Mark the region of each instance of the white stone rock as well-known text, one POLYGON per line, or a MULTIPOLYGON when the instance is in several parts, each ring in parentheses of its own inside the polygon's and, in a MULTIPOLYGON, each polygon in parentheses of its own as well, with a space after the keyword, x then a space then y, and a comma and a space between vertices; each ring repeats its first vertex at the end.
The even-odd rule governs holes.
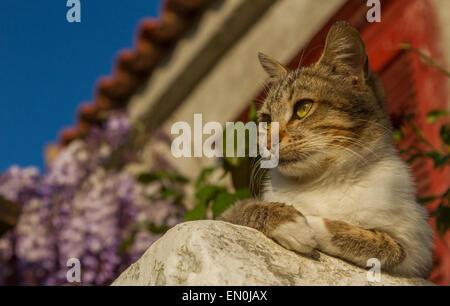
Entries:
POLYGON ((113 286, 128 285, 196 285, 200 286, 207 285, 431 285, 431 283, 421 279, 412 279, 396 277, 381 272, 381 283, 367 281, 367 271, 338 259, 321 253, 319 260, 306 257, 285 249, 256 230, 219 221, 194 221, 180 224, 170 230, 150 247, 140 259, 126 270, 113 282, 113 286))

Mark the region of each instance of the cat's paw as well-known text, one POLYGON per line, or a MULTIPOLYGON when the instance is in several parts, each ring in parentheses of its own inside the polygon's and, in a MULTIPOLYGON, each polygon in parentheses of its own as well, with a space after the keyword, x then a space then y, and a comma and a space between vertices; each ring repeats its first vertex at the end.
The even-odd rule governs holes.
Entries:
POLYGON ((294 221, 284 223, 280 225, 274 230, 270 233, 270 237, 282 246, 290 250, 295 251, 299 253, 306 254, 311 254, 317 245, 314 235, 314 233, 307 223, 305 217, 299 215, 294 221))

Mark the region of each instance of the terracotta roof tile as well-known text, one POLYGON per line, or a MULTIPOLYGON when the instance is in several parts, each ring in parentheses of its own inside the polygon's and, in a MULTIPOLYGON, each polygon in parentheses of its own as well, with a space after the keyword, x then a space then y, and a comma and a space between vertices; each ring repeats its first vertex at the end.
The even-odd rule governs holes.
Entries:
POLYGON ((71 127, 66 127, 65 129, 64 127, 60 133, 60 141, 63 146, 67 145, 68 144, 74 140, 80 137, 80 133, 78 132, 77 128, 71 127))
POLYGON ((95 100, 95 105, 97 105, 99 112, 106 111, 113 109, 114 109, 114 105, 112 100, 109 98, 105 96, 100 96, 98 94, 95 100))
POLYGON ((140 30, 140 39, 148 40, 158 44, 169 44, 183 33, 187 25, 188 21, 174 12, 168 11, 164 11, 159 21, 151 19, 145 20, 142 24, 140 30))
POLYGON ((79 121, 77 127, 75 131, 78 138, 86 137, 90 130, 93 125, 93 123, 86 121, 82 120, 84 121, 79 121))
POLYGON ((170 9, 174 11, 178 11, 184 13, 190 13, 194 12, 203 6, 209 1, 207 0, 172 0, 166 2, 166 6, 170 8, 170 9))
POLYGON ((139 40, 136 45, 134 52, 130 50, 125 50, 120 53, 118 61, 118 66, 123 69, 139 75, 145 76, 149 74, 151 70, 162 56, 163 50, 150 42, 143 40, 139 40))
POLYGON ((93 103, 84 103, 79 107, 77 115, 77 126, 63 129, 60 134, 60 142, 63 147, 75 139, 85 136, 93 125, 99 124, 107 118, 109 110, 125 107, 129 99, 144 82, 161 59, 167 52, 171 45, 172 47, 193 22, 197 16, 203 12, 206 6, 212 0, 166 0, 163 4, 160 17, 156 19, 150 18, 143 19, 139 24, 136 42, 133 49, 120 51, 116 61, 113 75, 100 78, 97 83, 93 103))
POLYGON ((89 122, 93 122, 93 123, 97 121, 97 117, 99 110, 99 109, 98 105, 91 103, 87 102, 82 104, 81 104, 78 110, 78 120, 82 121, 83 120, 89 122))

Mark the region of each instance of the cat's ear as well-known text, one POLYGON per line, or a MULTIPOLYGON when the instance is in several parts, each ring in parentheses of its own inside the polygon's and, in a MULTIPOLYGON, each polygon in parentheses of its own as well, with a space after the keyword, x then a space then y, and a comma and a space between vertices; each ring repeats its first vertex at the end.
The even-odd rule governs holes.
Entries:
POLYGON ((259 51, 258 56, 260 63, 263 68, 269 75, 272 79, 276 79, 281 78, 287 73, 287 69, 284 66, 274 59, 266 55, 259 51))
POLYGON ((357 30, 352 26, 349 23, 341 21, 333 25, 328 33, 324 50, 318 62, 319 63, 325 63, 332 66, 338 72, 349 73, 352 75, 366 79, 370 74, 368 59, 365 45, 357 30))

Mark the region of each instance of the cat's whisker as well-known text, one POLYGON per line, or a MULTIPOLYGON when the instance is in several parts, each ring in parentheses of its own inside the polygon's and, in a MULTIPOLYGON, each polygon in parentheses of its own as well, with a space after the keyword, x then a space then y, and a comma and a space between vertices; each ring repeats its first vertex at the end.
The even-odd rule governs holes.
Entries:
MULTIPOLYGON (((334 135, 329 137, 331 137, 334 139, 342 139, 346 140, 349 143, 356 146, 360 147, 360 148, 365 150, 372 154, 373 156, 377 158, 379 157, 377 153, 371 149, 367 147, 367 145, 354 138, 349 137, 342 135, 334 135)), ((321 132, 314 135, 314 137, 317 137, 325 135, 329 135, 329 132, 324 131, 326 132, 321 132)), ((359 136, 357 134, 349 131, 349 133, 354 134, 355 136, 359 136)))
POLYGON ((382 128, 387 134, 385 135, 393 135, 393 131, 385 126, 379 123, 372 120, 362 119, 356 119, 356 120, 370 123, 382 128))
POLYGON ((259 156, 251 159, 250 172, 250 185, 249 187, 252 194, 252 195, 257 196, 259 195, 261 189, 264 185, 264 181, 267 177, 266 176, 267 170, 260 167, 261 162, 263 157, 259 156))
POLYGON ((339 148, 344 150, 350 153, 351 153, 355 156, 359 158, 365 165, 368 165, 368 163, 366 159, 361 155, 355 152, 355 151, 343 146, 335 144, 328 144, 328 146, 331 146, 339 148))
POLYGON ((371 149, 367 147, 367 146, 360 142, 351 138, 343 136, 336 136, 333 138, 338 139, 343 139, 347 141, 349 143, 367 151, 373 155, 373 156, 377 158, 379 157, 377 153, 371 149))
POLYGON ((287 147, 284 149, 288 149, 291 145, 293 147, 297 147, 301 144, 306 144, 309 146, 305 148, 302 150, 307 151, 316 150, 324 154, 331 154, 326 150, 321 150, 317 148, 323 147, 324 148, 329 147, 333 147, 341 149, 347 152, 352 154, 362 161, 366 165, 368 164, 367 160, 361 155, 353 150, 351 150, 351 149, 338 144, 334 144, 326 143, 326 142, 322 140, 318 140, 306 141, 305 140, 291 144, 287 147))

